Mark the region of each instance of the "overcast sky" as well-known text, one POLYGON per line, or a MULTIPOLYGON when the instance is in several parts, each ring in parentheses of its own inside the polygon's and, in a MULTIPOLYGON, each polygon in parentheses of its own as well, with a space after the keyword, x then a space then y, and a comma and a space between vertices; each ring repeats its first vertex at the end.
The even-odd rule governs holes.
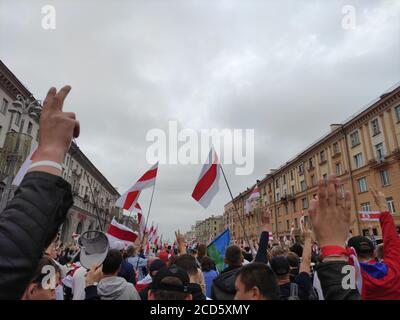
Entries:
MULTIPOLYGON (((400 1, 352 1, 249 1, 218 0, 184 1, 86 1, 82 0, 46 1, 0 0, 0 58, 38 99, 43 99, 49 87, 70 84, 72 88, 64 109, 76 113, 81 123, 81 135, 77 142, 83 151, 122 194, 149 166, 144 155, 150 143, 145 140, 147 131, 153 128, 167 129, 169 120, 177 119, 182 128, 255 129, 255 169, 253 174, 239 177, 234 174, 235 165, 224 166, 235 196, 262 177, 272 168, 278 167, 328 131, 331 123, 340 123, 400 80, 400 1), (42 29, 42 5, 51 4, 56 8, 56 30, 42 29), (343 8, 346 4, 355 7, 355 30, 342 28, 343 8)), ((172 238, 174 229, 188 230, 195 221, 216 214, 223 214, 223 205, 231 199, 221 179, 220 192, 206 211, 190 197, 201 169, 200 165, 160 165, 150 220, 157 221, 164 238, 172 238)), ((142 208, 147 209, 151 190, 147 190, 141 197, 142 208)))

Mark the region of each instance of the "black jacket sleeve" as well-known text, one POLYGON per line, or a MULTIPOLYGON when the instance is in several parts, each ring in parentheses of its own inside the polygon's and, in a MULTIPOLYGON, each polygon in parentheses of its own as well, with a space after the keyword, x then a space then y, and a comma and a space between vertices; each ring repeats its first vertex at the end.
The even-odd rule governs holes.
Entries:
POLYGON ((346 261, 331 261, 319 264, 316 269, 318 277, 320 281, 323 294, 326 300, 359 300, 360 296, 357 289, 344 289, 342 285, 342 281, 345 276, 347 276, 346 272, 342 273, 343 267, 349 265, 346 261))
POLYGON ((269 238, 269 234, 267 231, 263 231, 260 236, 260 238, 258 250, 256 255, 255 262, 259 262, 267 264, 268 262, 267 251, 269 238))
POLYGON ((73 203, 70 185, 60 177, 45 172, 31 172, 26 175, 16 192, 14 197, 8 204, 4 211, 0 213, 0 299, 20 299, 35 270, 44 251, 55 237, 60 226, 63 222, 69 209, 73 203))
POLYGON ((100 300, 100 296, 99 298, 97 291, 97 286, 95 285, 90 285, 92 286, 85 287, 85 300, 100 300))

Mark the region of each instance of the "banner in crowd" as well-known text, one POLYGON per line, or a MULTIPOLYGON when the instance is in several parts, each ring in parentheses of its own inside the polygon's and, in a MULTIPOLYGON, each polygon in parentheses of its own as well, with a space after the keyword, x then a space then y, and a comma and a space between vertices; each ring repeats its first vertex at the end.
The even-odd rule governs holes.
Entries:
POLYGON ((225 252, 226 248, 230 245, 230 232, 229 228, 226 230, 213 240, 213 241, 207 248, 207 254, 210 258, 214 260, 216 266, 219 272, 222 272, 224 268, 224 260, 225 252))
POLYGON ((381 214, 380 212, 364 211, 359 211, 359 216, 361 221, 379 221, 380 214, 381 214))

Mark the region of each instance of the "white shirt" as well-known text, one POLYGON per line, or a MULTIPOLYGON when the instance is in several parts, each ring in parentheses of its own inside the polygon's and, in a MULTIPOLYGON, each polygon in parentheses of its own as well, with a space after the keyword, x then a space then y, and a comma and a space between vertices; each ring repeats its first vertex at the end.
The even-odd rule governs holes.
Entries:
POLYGON ((87 270, 83 267, 79 267, 75 272, 72 279, 72 286, 73 300, 85 300, 85 289, 86 285, 85 281, 85 277, 87 270))

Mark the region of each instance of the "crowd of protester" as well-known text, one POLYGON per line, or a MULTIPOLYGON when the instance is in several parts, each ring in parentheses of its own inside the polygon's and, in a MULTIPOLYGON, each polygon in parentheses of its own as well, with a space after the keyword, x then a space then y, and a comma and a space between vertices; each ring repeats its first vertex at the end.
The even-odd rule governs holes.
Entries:
MULTIPOLYGON (((349 237, 351 212, 350 192, 341 193, 341 182, 335 175, 318 182, 318 196, 312 200, 309 212, 310 226, 303 223, 301 239, 294 243, 269 241, 268 216, 262 214, 260 237, 256 252, 245 246, 231 245, 226 248, 224 259, 225 268, 219 273, 214 260, 207 255, 207 244, 189 246, 180 232, 176 232, 176 245, 156 247, 150 255, 145 255, 142 246, 125 247, 123 243, 115 242, 108 250, 102 262, 88 269, 81 264, 81 249, 77 242, 61 246, 57 238, 57 233, 72 203, 71 186, 61 178, 61 172, 56 167, 43 165, 29 170, 14 197, 0 216, 0 299, 49 300, 227 300, 253 300, 400 299, 400 239, 392 216, 388 210, 384 194, 373 187, 371 192, 379 209, 383 243, 377 246, 369 239, 361 236, 349 237), (45 270, 54 270, 50 278, 45 270)), ((57 92, 55 88, 49 89, 40 121, 40 131, 39 146, 34 161, 53 161, 61 164, 73 138, 79 136, 79 124, 73 113, 62 112, 64 100, 70 89, 68 85, 57 92)))

